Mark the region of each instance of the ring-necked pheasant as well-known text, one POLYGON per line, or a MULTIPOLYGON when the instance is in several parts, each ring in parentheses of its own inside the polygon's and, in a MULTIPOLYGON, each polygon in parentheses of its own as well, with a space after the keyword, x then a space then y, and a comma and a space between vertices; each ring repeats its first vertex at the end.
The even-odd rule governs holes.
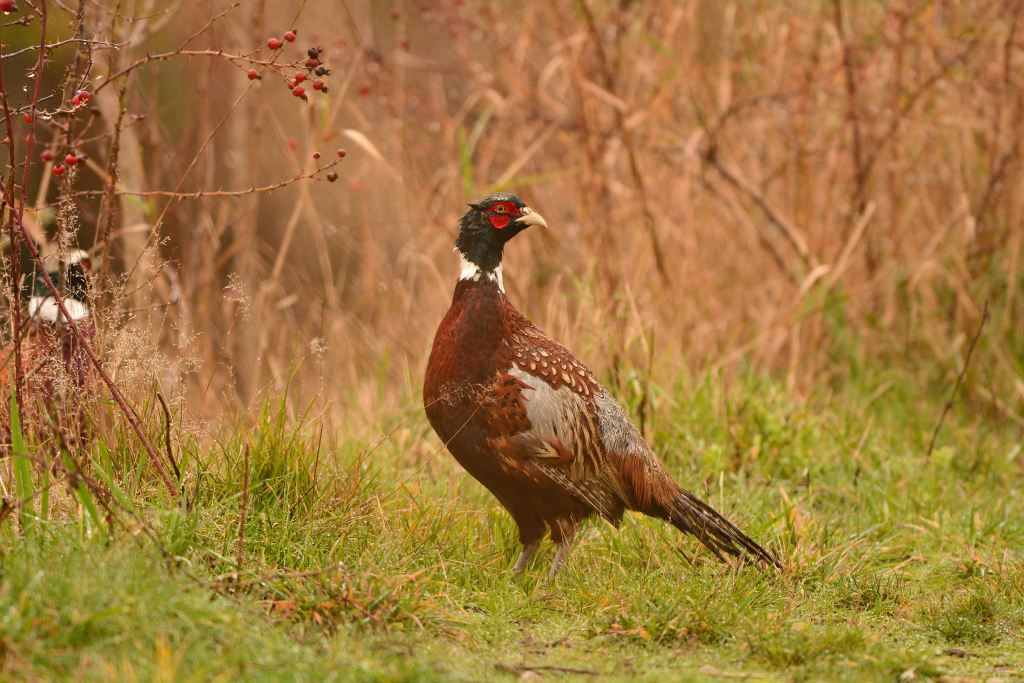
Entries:
MULTIPOLYGON (((21 350, 26 405, 20 406, 22 419, 25 423, 37 418, 43 425, 44 417, 56 403, 74 434, 83 426, 81 411, 83 403, 80 393, 89 390, 91 366, 87 354, 71 330, 46 284, 46 278, 59 288, 61 279, 59 257, 56 251, 43 258, 47 273, 36 273, 24 328, 21 350)), ((64 254, 64 304, 71 318, 90 344, 95 338, 95 328, 89 304, 89 283, 91 259, 85 251, 74 249, 64 254)), ((0 354, 0 425, 9 424, 10 392, 13 344, 0 354)))
POLYGON ((778 561, 724 517, 673 480, 624 411, 584 365, 515 309, 504 293, 501 264, 504 244, 530 225, 546 226, 544 219, 515 195, 497 192, 472 205, 460 221, 455 247, 461 257, 461 272, 451 305, 436 334, 425 377, 424 402, 429 422, 459 463, 496 496, 517 523, 523 550, 513 570, 523 573, 549 528, 557 548, 551 570, 552 576, 567 558, 578 525, 594 512, 617 527, 626 509, 665 520, 697 538, 721 560, 726 553, 779 567, 778 561))

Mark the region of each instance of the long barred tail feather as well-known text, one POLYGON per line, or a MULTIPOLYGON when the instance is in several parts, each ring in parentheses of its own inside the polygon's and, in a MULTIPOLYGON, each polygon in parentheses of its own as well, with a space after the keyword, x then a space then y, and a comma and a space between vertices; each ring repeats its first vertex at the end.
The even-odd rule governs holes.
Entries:
POLYGON ((721 560, 725 561, 723 552, 737 557, 745 554, 750 558, 782 570, 782 565, 770 552, 761 547, 721 514, 700 499, 681 487, 677 496, 668 507, 669 521, 680 530, 693 535, 721 560))

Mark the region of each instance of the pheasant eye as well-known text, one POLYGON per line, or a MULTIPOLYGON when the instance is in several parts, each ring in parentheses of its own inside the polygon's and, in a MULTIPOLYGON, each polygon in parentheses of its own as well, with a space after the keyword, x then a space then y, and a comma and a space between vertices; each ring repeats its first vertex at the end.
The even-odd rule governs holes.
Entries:
POLYGON ((508 209, 505 204, 498 204, 493 207, 493 211, 500 214, 506 213, 508 209))

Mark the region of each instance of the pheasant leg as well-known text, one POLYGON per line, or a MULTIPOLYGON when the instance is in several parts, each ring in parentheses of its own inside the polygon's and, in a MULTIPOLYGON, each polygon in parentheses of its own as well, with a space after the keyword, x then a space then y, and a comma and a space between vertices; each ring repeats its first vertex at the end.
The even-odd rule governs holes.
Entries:
POLYGON ((521 574, 524 572, 540 546, 540 540, 525 545, 522 552, 517 561, 513 569, 514 573, 521 574))

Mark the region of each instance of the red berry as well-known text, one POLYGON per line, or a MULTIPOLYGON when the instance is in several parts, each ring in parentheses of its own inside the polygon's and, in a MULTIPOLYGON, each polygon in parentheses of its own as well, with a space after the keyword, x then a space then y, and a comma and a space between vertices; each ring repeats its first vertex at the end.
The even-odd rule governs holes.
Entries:
POLYGON ((403 36, 403 37, 399 38, 398 42, 398 46, 403 50, 407 50, 409 46, 409 42, 407 38, 403 36))
POLYGON ((270 49, 275 50, 279 48, 281 44, 279 40, 275 38, 269 39, 267 44, 270 49))
POLYGON ((297 83, 293 80, 288 80, 287 83, 289 89, 292 90, 296 87, 297 83))
POLYGON ((286 41, 290 42, 294 42, 296 38, 296 34, 293 28, 293 30, 286 32, 283 37, 286 41))
POLYGON ((249 79, 252 80, 259 78, 259 76, 258 72, 254 69, 250 69, 247 74, 249 79))
POLYGON ((54 160, 54 154, 49 150, 45 150, 41 153, 41 157, 44 161, 48 162, 54 160))
POLYGON ((313 154, 313 158, 316 160, 320 159, 321 155, 318 151, 315 151, 313 154))
POLYGON ((314 58, 311 58, 308 62, 308 64, 310 68, 314 68, 318 66, 319 64, 319 60, 314 58))
POLYGON ((79 96, 75 95, 72 99, 72 103, 73 107, 77 107, 79 106, 81 101, 79 96))
POLYGON ((30 134, 25 136, 25 140, 26 144, 30 144, 32 140, 32 135, 30 134))
POLYGON ((65 159, 66 163, 70 166, 75 166, 78 162, 78 158, 73 154, 68 154, 65 159))
POLYGON ((324 87, 324 83, 321 79, 317 79, 313 82, 313 86, 314 90, 322 90, 324 87))
POLYGON ((329 182, 334 182, 336 181, 338 177, 337 173, 336 173, 332 171, 328 173, 326 177, 329 182))
POLYGON ((300 86, 296 86, 292 92, 293 95, 297 97, 301 97, 304 93, 305 91, 304 87, 300 86))
POLYGON ((347 154, 346 150, 342 148, 337 150, 337 156, 340 158, 344 158, 347 154))
POLYGON ((302 83, 306 78, 305 74, 301 73, 302 72, 297 72, 294 77, 294 81, 297 83, 302 83))
POLYGON ((25 115, 25 120, 27 123, 31 123, 31 115, 27 113, 25 115))
POLYGON ((398 8, 394 8, 390 10, 390 15, 393 20, 398 20, 400 17, 400 12, 398 8))
POLYGON ((0 10, 6 13, 10 13, 16 11, 17 8, 15 0, 0 0, 0 10))
POLYGON ((295 137, 291 137, 287 139, 286 144, 289 150, 296 151, 299 147, 299 142, 295 137))
POLYGON ((369 96, 371 92, 371 85, 364 83, 359 86, 358 90, 358 94, 363 97, 369 96))
POLYGON ((77 94, 81 102, 86 103, 90 100, 91 96, 88 91, 81 91, 77 94))
POLYGON ((59 176, 63 175, 65 171, 65 167, 59 164, 54 167, 53 171, 55 175, 59 176))

